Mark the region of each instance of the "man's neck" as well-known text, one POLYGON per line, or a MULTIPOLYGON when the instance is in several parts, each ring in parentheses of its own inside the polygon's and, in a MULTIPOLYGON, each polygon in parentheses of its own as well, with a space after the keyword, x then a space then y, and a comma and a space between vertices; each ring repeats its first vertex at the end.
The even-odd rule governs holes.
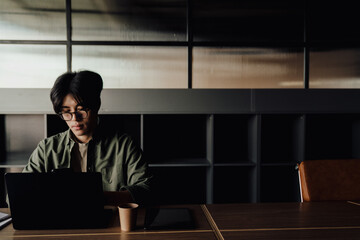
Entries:
POLYGON ((71 137, 75 142, 82 143, 88 143, 92 138, 92 134, 93 136, 92 132, 88 134, 79 136, 76 136, 71 130, 71 137))
POLYGON ((85 135, 81 136, 77 136, 75 137, 78 142, 81 143, 87 143, 92 139, 92 135, 85 135))

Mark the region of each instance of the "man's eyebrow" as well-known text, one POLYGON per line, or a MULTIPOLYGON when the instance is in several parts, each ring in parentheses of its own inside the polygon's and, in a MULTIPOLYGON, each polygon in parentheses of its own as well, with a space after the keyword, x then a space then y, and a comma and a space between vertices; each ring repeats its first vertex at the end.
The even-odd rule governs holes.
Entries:
MULTIPOLYGON (((78 104, 74 107, 77 109, 79 107, 83 107, 83 105, 82 104, 78 104)), ((67 109, 71 107, 68 106, 61 106, 61 109, 67 109)))

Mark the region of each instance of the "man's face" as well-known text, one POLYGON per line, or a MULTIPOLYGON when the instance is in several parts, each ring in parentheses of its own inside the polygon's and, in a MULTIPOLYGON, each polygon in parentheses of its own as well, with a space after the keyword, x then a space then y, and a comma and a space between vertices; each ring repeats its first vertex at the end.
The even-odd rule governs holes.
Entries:
MULTIPOLYGON (((81 142, 87 142, 91 139, 92 135, 97 123, 97 112, 93 112, 90 108, 87 112, 88 113, 86 118, 82 118, 77 116, 76 114, 72 114, 72 116, 71 120, 67 121, 66 122, 70 129, 77 139, 81 142)), ((69 94, 64 97, 62 105, 62 113, 71 112, 71 113, 82 110, 88 110, 83 107, 84 106, 79 105, 71 94, 69 94)))

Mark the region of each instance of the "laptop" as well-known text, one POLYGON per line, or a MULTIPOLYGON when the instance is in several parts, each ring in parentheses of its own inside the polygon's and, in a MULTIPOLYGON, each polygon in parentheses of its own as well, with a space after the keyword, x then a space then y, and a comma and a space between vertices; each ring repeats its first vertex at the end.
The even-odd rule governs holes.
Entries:
POLYGON ((5 180, 8 193, 11 215, 14 229, 58 229, 81 228, 103 228, 107 226, 106 215, 104 209, 104 203, 101 173, 68 173, 5 173, 5 180))

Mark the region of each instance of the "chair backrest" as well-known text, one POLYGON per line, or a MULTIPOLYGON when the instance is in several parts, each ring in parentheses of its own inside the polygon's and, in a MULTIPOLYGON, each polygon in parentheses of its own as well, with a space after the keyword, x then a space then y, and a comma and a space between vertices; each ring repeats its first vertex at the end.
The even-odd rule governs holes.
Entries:
POLYGON ((298 165, 300 189, 301 189, 301 199, 306 202, 311 201, 323 201, 346 200, 360 200, 360 159, 333 159, 329 160, 305 160, 298 165))

